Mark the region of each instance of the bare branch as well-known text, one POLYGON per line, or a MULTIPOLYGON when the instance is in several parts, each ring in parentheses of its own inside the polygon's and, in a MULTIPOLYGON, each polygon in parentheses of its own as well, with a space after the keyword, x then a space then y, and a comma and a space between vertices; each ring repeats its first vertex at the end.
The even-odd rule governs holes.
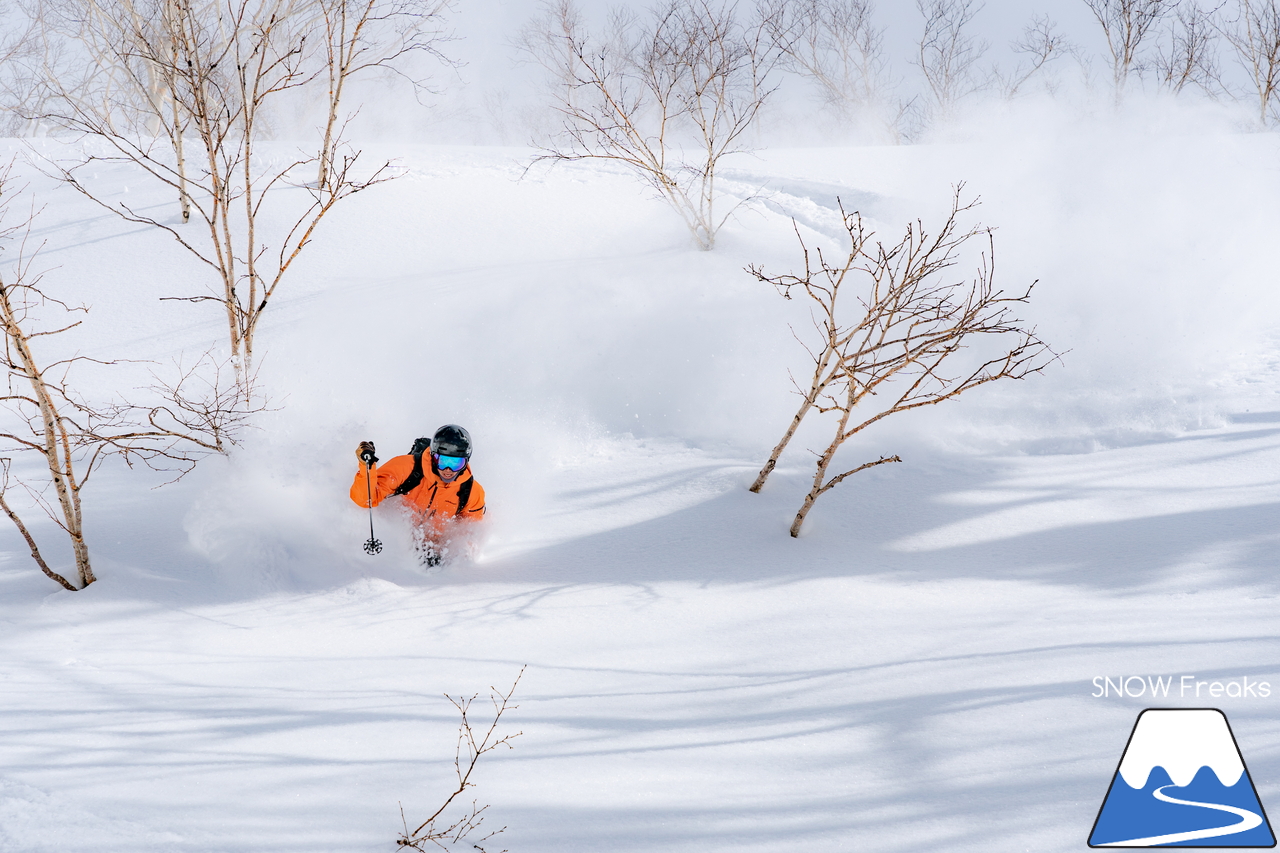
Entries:
POLYGON ((819 456, 812 484, 790 530, 796 536, 816 499, 856 472, 900 459, 887 456, 833 476, 827 474, 839 447, 868 427, 891 415, 953 399, 966 391, 999 379, 1020 379, 1042 370, 1058 356, 1011 312, 1014 305, 1027 303, 1033 285, 1017 296, 1007 296, 993 286, 994 241, 991 230, 978 225, 961 230, 957 217, 975 208, 977 201, 961 202, 962 185, 955 189, 949 216, 934 236, 918 221, 908 226, 904 237, 892 247, 872 240, 859 213, 843 213, 850 251, 842 263, 833 266, 817 251, 817 264, 801 239, 804 274, 767 275, 760 267, 747 267, 752 276, 777 288, 785 297, 798 287, 810 299, 818 337, 809 352, 814 364, 811 382, 790 425, 750 488, 758 493, 806 415, 813 410, 838 415, 833 440, 819 456), (943 372, 959 353, 983 339, 1013 339, 1006 350, 957 373, 943 372), (973 278, 967 282, 948 278, 948 271, 960 261, 962 251, 975 237, 986 243, 973 278), (851 280, 859 281, 852 306, 839 297, 851 280))
POLYGON ((894 94, 897 83, 892 74, 884 43, 885 29, 874 24, 874 3, 870 0, 762 0, 761 17, 784 55, 783 62, 787 69, 807 77, 817 85, 825 110, 842 122, 860 122, 866 118, 882 127, 895 142, 903 137, 899 121, 904 111, 894 94))
POLYGON ((777 43, 779 29, 766 20, 744 21, 733 3, 710 0, 669 0, 644 20, 627 11, 615 11, 606 37, 589 35, 572 0, 560 0, 548 6, 543 17, 526 28, 519 46, 550 73, 556 110, 561 119, 560 129, 542 148, 534 163, 597 160, 621 164, 638 176, 679 213, 700 248, 711 249, 727 214, 716 214, 718 169, 724 158, 748 150, 746 136, 775 87, 771 74, 783 55, 777 43))
MULTIPOLYGON (((30 315, 36 304, 69 313, 88 310, 53 298, 40 287, 41 276, 31 271, 38 249, 26 249, 34 212, 27 215, 18 225, 0 228, 0 241, 14 240, 17 228, 24 229, 15 259, 0 276, 0 330, 3 334, 6 377, 9 393, 0 396, 0 413, 7 415, 0 437, 8 449, 40 460, 47 475, 25 472, 16 481, 69 539, 78 575, 78 587, 49 567, 34 537, 6 496, 11 469, 6 458, 0 490, 0 506, 27 542, 33 558, 45 574, 68 589, 82 588, 96 581, 84 535, 81 491, 106 458, 116 456, 130 466, 140 463, 159 471, 175 471, 180 478, 208 453, 224 451, 260 404, 242 399, 237 382, 224 380, 217 364, 208 371, 202 359, 192 371, 180 372, 178 382, 148 389, 165 402, 145 407, 124 401, 91 402, 79 396, 69 378, 73 368, 92 365, 109 368, 123 362, 77 356, 46 361, 37 357, 32 341, 77 329, 81 321, 35 329, 30 315), (192 383, 206 382, 192 391, 192 383)), ((7 169, 0 172, 0 222, 4 219, 12 196, 7 169)))
POLYGON ((1193 0, 1185 0, 1177 6, 1167 34, 1168 38, 1167 48, 1160 48, 1154 61, 1160 83, 1175 93, 1180 93, 1188 86, 1193 86, 1213 96, 1224 90, 1215 52, 1216 30, 1213 15, 1225 2, 1208 11, 1193 0))
POLYGON ((1239 13, 1235 20, 1217 28, 1231 46, 1237 62, 1247 74, 1257 98, 1259 126, 1263 127, 1280 122, 1280 0, 1239 0, 1239 13))
POLYGON ((917 65, 921 68, 933 98, 933 105, 939 117, 945 118, 951 115, 960 101, 986 87, 988 81, 978 78, 976 65, 989 48, 989 43, 970 34, 970 23, 983 6, 973 0, 916 0, 917 9, 924 18, 924 26, 918 45, 917 65))
POLYGON ((102 59, 97 87, 81 90, 52 76, 42 119, 87 135, 108 145, 110 155, 86 155, 71 165, 51 163, 49 171, 117 217, 163 230, 216 275, 207 293, 170 297, 176 301, 220 303, 225 317, 229 347, 244 406, 251 406, 254 344, 259 322, 290 266, 338 201, 397 176, 388 163, 374 168, 367 177, 355 177, 359 152, 350 151, 341 134, 346 122, 339 113, 345 80, 371 68, 392 68, 410 53, 433 52, 444 34, 439 25, 446 0, 53 0, 63 12, 63 30, 92 45, 102 59), (304 95, 319 80, 328 80, 327 124, 312 153, 279 167, 258 156, 257 147, 268 130, 270 113, 289 94, 304 95), (91 166, 102 162, 129 164, 154 183, 175 190, 182 203, 181 225, 107 201, 106 191, 93 184, 91 166), (308 185, 301 173, 318 168, 320 181, 308 185), (191 152, 199 165, 190 171, 185 159, 191 152), (200 226, 194 234, 185 229, 189 218, 200 226))
POLYGON ((1113 79, 1117 102, 1121 99, 1130 77, 1135 73, 1143 71, 1142 47, 1159 22, 1176 6, 1178 0, 1084 0, 1085 4, 1094 15, 1102 29, 1112 61, 1113 79))
POLYGON ((1054 61, 1064 55, 1074 53, 1076 49, 1058 30, 1056 24, 1046 16, 1037 16, 1025 29, 1020 38, 1012 44, 1014 52, 1028 58, 1025 62, 1020 62, 1010 77, 1002 80, 1002 89, 1005 98, 1014 98, 1029 81, 1054 61))
MULTIPOLYGON (((454 761, 456 785, 437 810, 410 833, 408 826, 396 843, 399 847, 425 851, 431 846, 446 849, 445 843, 458 843, 480 829, 489 805, 479 806, 475 800, 459 817, 443 819, 445 812, 464 792, 476 785, 471 779, 480 757, 501 747, 512 748, 511 741, 523 732, 499 736, 497 731, 501 718, 507 711, 518 709, 511 699, 527 667, 522 667, 511 687, 504 693, 492 687, 490 697, 493 708, 493 718, 487 727, 479 729, 472 723, 471 707, 478 694, 468 698, 445 695, 461 716, 454 761)), ((504 827, 481 838, 482 842, 504 831, 504 827)), ((484 848, 475 843, 474 848, 484 852, 484 848)))
POLYGON ((33 558, 40 568, 42 572, 69 591, 76 591, 77 587, 73 585, 64 577, 51 569, 44 559, 35 540, 25 525, 4 497, 8 487, 11 459, 2 457, 0 464, 3 468, 2 477, 0 481, 0 507, 15 525, 26 542, 33 558))
POLYGON ((347 82, 356 76, 375 69, 389 70, 408 80, 415 90, 424 90, 426 83, 403 72, 402 63, 415 54, 426 54, 446 64, 451 64, 441 51, 441 44, 449 39, 444 27, 443 17, 452 5, 451 0, 316 0, 323 23, 324 34, 326 98, 326 122, 319 156, 317 188, 329 189, 330 171, 345 122, 341 106, 347 82))

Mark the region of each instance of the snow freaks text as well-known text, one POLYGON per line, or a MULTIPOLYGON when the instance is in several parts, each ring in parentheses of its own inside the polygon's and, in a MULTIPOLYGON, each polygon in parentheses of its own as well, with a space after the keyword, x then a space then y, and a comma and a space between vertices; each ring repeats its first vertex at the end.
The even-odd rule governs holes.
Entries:
POLYGON ((1092 678, 1092 698, 1153 698, 1175 697, 1180 698, 1267 698, 1272 694, 1269 682, 1252 679, 1247 676, 1228 680, 1217 680, 1203 679, 1195 675, 1167 676, 1135 676, 1113 678, 1101 676, 1092 678))

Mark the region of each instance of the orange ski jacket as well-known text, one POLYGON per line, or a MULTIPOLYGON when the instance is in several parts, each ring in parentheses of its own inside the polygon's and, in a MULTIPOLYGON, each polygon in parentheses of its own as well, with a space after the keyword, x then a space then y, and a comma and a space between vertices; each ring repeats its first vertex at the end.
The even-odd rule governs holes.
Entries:
MULTIPOLYGON (((432 516, 456 517, 474 521, 484 516, 486 510, 484 489, 474 479, 469 465, 451 483, 444 483, 432 469, 429 455, 424 454, 422 482, 403 496, 408 505, 423 515, 432 516), (469 481, 471 485, 466 504, 459 513, 459 486, 469 481)), ((402 455, 390 459, 380 466, 375 464, 370 470, 361 464, 350 489, 350 498, 361 507, 371 506, 377 506, 394 492, 410 475, 414 466, 414 456, 402 455)))

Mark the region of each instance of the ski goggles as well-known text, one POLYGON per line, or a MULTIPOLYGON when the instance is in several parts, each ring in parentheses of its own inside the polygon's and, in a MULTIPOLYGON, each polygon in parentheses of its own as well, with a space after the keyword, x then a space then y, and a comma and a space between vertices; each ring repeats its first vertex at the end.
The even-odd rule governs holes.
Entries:
POLYGON ((467 465, 467 458, 463 457, 435 454, 434 458, 438 467, 455 471, 460 471, 467 465))

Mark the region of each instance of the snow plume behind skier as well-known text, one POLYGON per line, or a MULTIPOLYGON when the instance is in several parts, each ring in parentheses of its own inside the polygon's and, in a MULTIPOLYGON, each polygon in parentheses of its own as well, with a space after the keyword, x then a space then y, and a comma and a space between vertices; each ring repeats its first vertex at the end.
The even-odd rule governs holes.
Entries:
POLYGON ((432 439, 418 438, 408 454, 394 457, 379 467, 373 442, 363 441, 356 450, 360 465, 350 490, 350 498, 360 507, 377 507, 384 499, 396 497, 414 521, 414 538, 420 561, 427 566, 434 566, 457 555, 470 539, 471 524, 483 518, 486 510, 484 488, 474 479, 469 462, 472 452, 470 433, 460 426, 449 424, 439 428, 432 439))

